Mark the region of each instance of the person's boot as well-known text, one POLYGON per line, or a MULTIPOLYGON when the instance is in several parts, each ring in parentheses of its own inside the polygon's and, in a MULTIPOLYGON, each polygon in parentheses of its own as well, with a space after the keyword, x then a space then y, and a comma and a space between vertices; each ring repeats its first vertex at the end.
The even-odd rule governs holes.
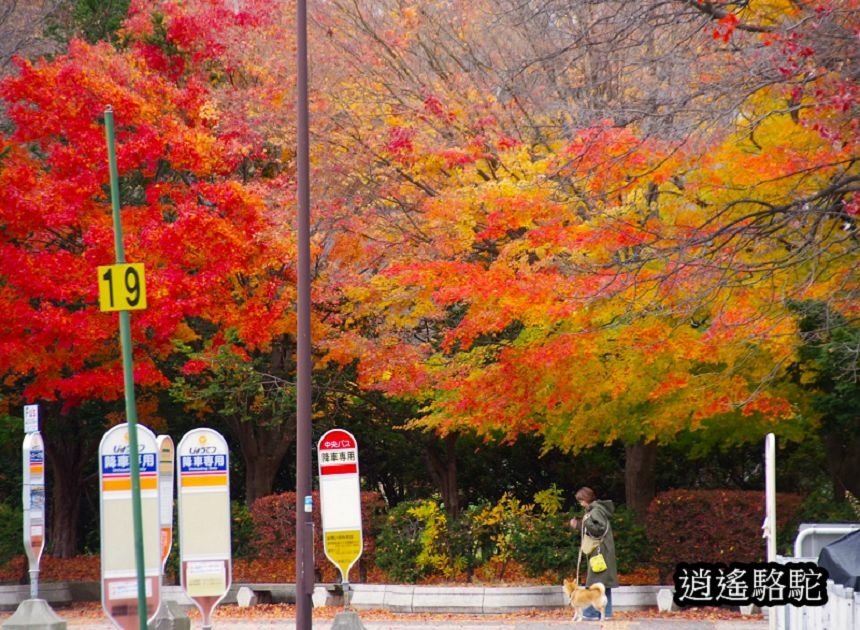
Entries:
POLYGON ((600 620, 600 614, 598 610, 592 606, 590 606, 583 610, 582 616, 583 620, 588 621, 595 621, 600 620))
MULTIPOLYGON (((590 606, 583 611, 583 619, 589 621, 593 620, 595 621, 600 620, 600 614, 598 610, 592 606, 590 606)), ((611 589, 606 589, 607 604, 604 611, 604 615, 603 619, 609 619, 612 615, 612 604, 611 589)))

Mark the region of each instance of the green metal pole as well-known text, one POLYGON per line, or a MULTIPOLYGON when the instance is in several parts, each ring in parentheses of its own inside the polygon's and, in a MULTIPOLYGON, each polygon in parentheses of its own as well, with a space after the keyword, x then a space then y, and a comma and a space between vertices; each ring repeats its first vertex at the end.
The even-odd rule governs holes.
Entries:
MULTIPOLYGON (((130 314, 126 309, 118 312, 123 366, 126 413, 129 432, 129 440, 131 475, 132 509, 138 594, 138 614, 140 630, 147 630, 147 619, 144 554, 142 524, 142 506, 141 501, 139 451, 132 357, 132 346, 130 328, 130 314)), ((122 265, 125 261, 120 211, 119 180, 115 149, 115 140, 113 112, 109 106, 105 112, 105 120, 110 176, 110 185, 115 241, 116 262, 122 265)))

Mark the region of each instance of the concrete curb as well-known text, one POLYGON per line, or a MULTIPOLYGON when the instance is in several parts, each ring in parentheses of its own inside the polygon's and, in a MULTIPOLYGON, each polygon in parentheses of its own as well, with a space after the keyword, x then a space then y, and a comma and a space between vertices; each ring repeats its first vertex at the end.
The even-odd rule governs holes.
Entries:
MULTIPOLYGON (((563 608, 568 605, 561 586, 510 587, 436 586, 353 584, 351 606, 356 610, 383 609, 393 612, 413 613, 434 612, 484 614, 496 614, 523 610, 563 608)), ((629 611, 642 610, 657 607, 657 592, 666 587, 654 586, 623 586, 612 589, 614 609, 629 611)), ((327 605, 336 605, 340 602, 331 602, 327 605)))

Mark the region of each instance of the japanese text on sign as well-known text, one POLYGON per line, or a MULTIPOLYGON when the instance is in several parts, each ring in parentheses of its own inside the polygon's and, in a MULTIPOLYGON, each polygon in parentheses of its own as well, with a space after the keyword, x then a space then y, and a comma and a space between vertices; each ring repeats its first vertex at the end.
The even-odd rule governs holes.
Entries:
POLYGON ((38 405, 36 404, 24 406, 24 430, 26 434, 34 433, 38 432, 38 405))
MULTIPOLYGON (((110 474, 123 473, 130 474, 130 456, 126 454, 111 455, 102 455, 102 469, 104 474, 110 474)), ((139 469, 141 473, 152 472, 156 470, 156 454, 152 453, 144 453, 139 455, 139 469)))
POLYGON ((344 462, 352 462, 356 461, 356 455, 355 451, 339 451, 331 452, 323 451, 320 455, 321 463, 344 462))
POLYGON ((184 455, 180 457, 180 468, 182 472, 226 471, 227 467, 227 457, 223 454, 206 454, 204 455, 184 455))
POLYGON ((353 440, 347 438, 335 439, 324 439, 320 445, 320 448, 325 449, 354 449, 356 446, 353 440))

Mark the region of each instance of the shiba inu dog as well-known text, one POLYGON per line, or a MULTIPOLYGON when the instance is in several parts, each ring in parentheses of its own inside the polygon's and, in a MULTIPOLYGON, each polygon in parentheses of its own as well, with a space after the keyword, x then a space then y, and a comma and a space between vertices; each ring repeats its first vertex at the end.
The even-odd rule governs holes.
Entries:
POLYGON ((573 580, 565 579, 563 585, 564 591, 569 600, 570 605, 575 609, 573 620, 575 621, 583 619, 583 611, 591 605, 599 612, 601 621, 604 617, 605 609, 608 602, 605 592, 605 587, 603 583, 598 582, 587 588, 578 585, 573 580))

